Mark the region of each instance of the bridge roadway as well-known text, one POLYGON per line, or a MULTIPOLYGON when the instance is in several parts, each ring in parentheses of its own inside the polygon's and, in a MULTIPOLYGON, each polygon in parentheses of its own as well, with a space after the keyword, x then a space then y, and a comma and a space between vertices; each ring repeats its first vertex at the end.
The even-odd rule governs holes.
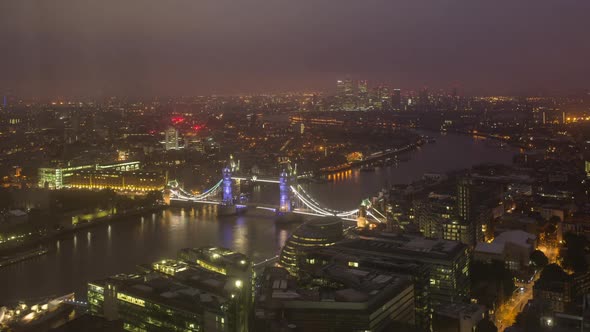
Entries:
POLYGON ((295 214, 321 217, 334 216, 339 217, 345 220, 355 221, 359 218, 371 218, 375 220, 379 223, 383 223, 386 219, 384 215, 372 207, 372 205, 368 200, 364 200, 359 208, 348 211, 337 211, 324 207, 300 186, 288 184, 294 179, 283 171, 278 179, 260 178, 253 176, 249 178, 237 176, 233 176, 230 169, 226 167, 222 172, 222 179, 209 189, 202 193, 195 195, 181 188, 176 181, 171 182, 169 187, 170 195, 170 202, 178 202, 198 204, 209 204, 222 206, 221 214, 228 214, 239 213, 249 208, 259 209, 272 211, 276 213, 281 212, 285 214, 295 214), (256 182, 279 184, 280 206, 267 204, 250 202, 244 203, 236 202, 235 198, 232 194, 232 182, 236 180, 240 181, 245 180, 256 182), (292 205, 293 199, 300 203, 299 208, 296 208, 292 205), (220 192, 222 195, 221 200, 214 199, 220 192), (236 207, 233 212, 223 207, 236 207))
MULTIPOLYGON (((278 205, 261 203, 251 202, 242 204, 235 204, 236 207, 243 207, 261 210, 272 211, 270 212, 276 213, 280 207, 278 205)), ((179 201, 185 203, 199 204, 206 205, 220 205, 223 203, 219 201, 195 201, 187 199, 177 198, 171 198, 170 201, 179 201)), ((302 215, 320 217, 326 217, 326 214, 321 214, 311 211, 303 209, 297 209, 297 208, 290 212, 292 213, 302 215)), ((337 216, 343 220, 356 222, 356 219, 344 216, 337 216)), ((333 214, 336 216, 336 213, 333 214)))

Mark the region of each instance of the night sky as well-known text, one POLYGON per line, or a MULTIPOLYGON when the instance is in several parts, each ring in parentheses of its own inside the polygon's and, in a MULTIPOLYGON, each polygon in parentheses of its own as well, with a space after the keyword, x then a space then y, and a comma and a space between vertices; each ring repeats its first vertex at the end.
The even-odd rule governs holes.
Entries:
POLYGON ((590 87, 590 0, 258 0, 5 0, 0 2, 0 89, 31 96, 122 95, 184 95, 275 92, 296 90, 333 89, 337 78, 367 79, 374 83, 385 82, 405 89, 461 87, 464 92, 477 94, 560 92, 590 87))

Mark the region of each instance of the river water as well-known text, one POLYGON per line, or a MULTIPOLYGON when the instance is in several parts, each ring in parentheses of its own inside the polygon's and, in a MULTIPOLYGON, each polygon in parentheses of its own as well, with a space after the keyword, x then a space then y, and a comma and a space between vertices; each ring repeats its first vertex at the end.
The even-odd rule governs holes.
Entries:
MULTIPOLYGON (((47 255, 22 262, 0 269, 0 305, 20 300, 32 300, 43 297, 75 292, 79 298, 85 298, 86 282, 119 273, 128 273, 136 271, 135 266, 168 257, 174 257, 180 248, 210 245, 227 247, 249 255, 256 263, 277 254, 289 235, 298 225, 276 225, 271 215, 259 210, 251 212, 243 216, 216 218, 215 207, 203 207, 197 210, 185 209, 170 209, 162 212, 117 222, 77 232, 55 242, 47 255)), ((353 170, 335 175, 328 183, 309 185, 308 192, 326 207, 339 210, 350 210, 356 208, 362 199, 373 195, 388 184, 407 183, 418 179, 426 172, 436 172, 441 173, 470 167, 476 164, 489 162, 509 164, 517 151, 513 149, 499 149, 483 140, 461 135, 451 134, 443 135, 427 133, 438 140, 433 144, 428 144, 406 154, 409 160, 392 166, 378 168, 373 172, 362 172, 353 170)), ((278 189, 270 185, 263 187, 256 187, 254 195, 274 204, 278 203, 278 189)))

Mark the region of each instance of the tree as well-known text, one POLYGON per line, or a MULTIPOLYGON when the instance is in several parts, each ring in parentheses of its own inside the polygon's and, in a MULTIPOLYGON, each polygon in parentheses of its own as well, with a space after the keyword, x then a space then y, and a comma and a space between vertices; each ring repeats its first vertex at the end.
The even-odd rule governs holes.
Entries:
POLYGON ((545 267, 542 271, 539 279, 537 282, 541 284, 545 283, 550 284, 560 282, 565 282, 568 280, 569 276, 559 265, 555 264, 550 264, 545 267))
POLYGON ((492 322, 488 319, 482 319, 477 325, 475 329, 475 332, 497 332, 498 330, 494 323, 492 322))
POLYGON ((565 247, 560 254, 562 257, 564 267, 578 273, 582 273, 588 271, 588 264, 586 260, 586 256, 588 252, 589 243, 585 236, 581 235, 577 235, 572 233, 566 233, 564 236, 565 247))
POLYGON ((7 210, 11 207, 12 203, 12 197, 10 193, 7 189, 1 188, 0 191, 0 211, 7 210))
POLYGON ((534 266, 537 270, 543 269, 544 267, 548 265, 549 261, 548 259, 543 252, 539 250, 536 250, 532 252, 530 256, 530 260, 534 266))
POLYGON ((525 311, 519 313, 516 317, 516 321, 515 325, 519 327, 522 331, 529 332, 539 332, 544 330, 540 322, 540 317, 533 311, 529 310, 525 311))
POLYGON ((472 297, 478 300, 478 303, 482 304, 490 308, 502 303, 510 297, 515 288, 514 279, 512 274, 505 266, 503 262, 495 261, 488 263, 474 261, 471 265, 471 285, 472 297))

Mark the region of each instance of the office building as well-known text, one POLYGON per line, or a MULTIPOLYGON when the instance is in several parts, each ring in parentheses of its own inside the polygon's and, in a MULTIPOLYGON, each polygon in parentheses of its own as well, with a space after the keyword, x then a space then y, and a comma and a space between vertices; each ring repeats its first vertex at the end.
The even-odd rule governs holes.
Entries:
POLYGON ((425 236, 431 238, 443 238, 443 225, 450 223, 456 219, 455 211, 456 209, 456 204, 454 199, 449 196, 431 195, 427 198, 413 201, 413 206, 415 219, 420 228, 420 232, 425 236))
POLYGON ((471 332, 476 331, 476 328, 479 322, 483 320, 485 316, 485 307, 476 304, 458 303, 439 307, 435 309, 433 316, 433 331, 440 332, 471 332))
POLYGON ((310 264, 318 266, 330 264, 336 264, 351 268, 369 268, 406 275, 411 278, 414 284, 415 326, 421 330, 430 328, 430 317, 434 307, 455 303, 466 303, 469 298, 469 262, 468 247, 462 243, 437 239, 428 239, 421 236, 378 234, 363 234, 362 238, 343 240, 330 247, 318 247, 305 250, 299 257, 302 277, 306 277, 305 272, 310 264))
POLYGON ((406 261, 411 261, 426 265, 430 271, 430 285, 429 289, 432 304, 437 305, 448 303, 464 302, 468 299, 469 291, 469 258, 467 246, 459 242, 437 239, 430 239, 419 236, 395 235, 383 233, 372 237, 363 236, 363 238, 339 242, 336 248, 348 248, 371 252, 375 255, 381 255, 406 261))
POLYGON ((336 94, 337 99, 341 108, 346 110, 350 110, 354 109, 355 105, 355 94, 353 80, 349 78, 344 79, 346 80, 338 80, 336 88, 337 89, 336 94))
POLYGON ((86 165, 71 167, 38 168, 38 185, 43 188, 54 189, 70 188, 98 190, 105 189, 112 189, 118 191, 145 192, 155 190, 162 190, 166 184, 166 174, 161 172, 142 171, 138 161, 125 162, 109 164, 86 165))
POLYGON ((533 234, 528 233, 521 230, 513 230, 504 232, 495 237, 491 243, 484 242, 478 243, 473 252, 473 260, 486 262, 497 261, 504 263, 507 268, 512 271, 520 271, 529 268, 530 256, 536 247, 537 237, 533 234))
POLYGON ((66 184, 68 188, 86 189, 99 190, 108 188, 117 191, 142 192, 162 190, 166 187, 166 177, 164 173, 158 172, 141 171, 89 170, 80 170, 73 173, 69 178, 66 184))
POLYGON ((307 221, 296 229, 287 241, 281 252, 279 260, 279 264, 290 272, 291 274, 296 275, 298 271, 298 258, 301 250, 316 247, 323 247, 330 246, 343 239, 343 228, 342 219, 335 217, 321 217, 307 221))
POLYGON ((252 277, 252 261, 245 255, 225 248, 213 247, 202 247, 200 248, 189 248, 181 249, 178 254, 179 259, 190 264, 195 264, 205 269, 224 275, 236 276, 245 282, 250 282, 252 277))
POLYGON ((475 244, 474 238, 475 226, 469 222, 455 218, 453 218, 442 224, 442 238, 446 240, 454 241, 458 241, 473 247, 475 244))
POLYGON ((42 188, 53 189, 60 189, 64 187, 64 182, 69 180, 69 178, 73 175, 75 171, 87 169, 93 169, 96 165, 82 165, 78 166, 39 168, 38 171, 38 186, 42 188))
POLYGON ((454 241, 458 241, 471 246, 475 245, 475 238, 476 226, 469 221, 460 216, 460 209, 469 209, 469 205, 465 203, 465 195, 469 195, 469 192, 465 192, 464 188, 460 186, 460 191, 457 199, 451 196, 432 194, 427 198, 415 200, 413 204, 415 219, 422 234, 427 237, 454 241), (463 194, 463 200, 460 199, 463 194))
MULTIPOLYGON (((244 332, 248 330, 251 305, 251 290, 247 281, 229 274, 225 275, 189 262, 168 259, 140 266, 141 271, 136 274, 122 274, 88 283, 88 294, 89 312, 93 315, 103 317, 108 320, 122 320, 124 331, 229 331, 244 332)), ((215 247, 206 250, 216 251, 215 247)), ((252 267, 248 262, 248 268, 252 267)))
POLYGON ((42 188, 57 189, 66 188, 70 186, 71 177, 78 172, 83 171, 88 171, 92 170, 97 171, 108 171, 112 170, 117 171, 132 171, 140 169, 140 163, 137 161, 133 161, 127 162, 100 165, 92 164, 73 166, 43 167, 38 169, 38 186, 42 188))
POLYGON ((344 94, 347 99, 353 99, 354 97, 354 87, 352 79, 348 78, 344 80, 344 94))
POLYGON ((391 97, 390 92, 388 87, 383 85, 379 85, 381 86, 376 87, 374 91, 373 102, 373 106, 376 108, 385 110, 391 108, 391 97))
POLYGON ((393 92, 391 103, 393 109, 396 110, 401 110, 402 108, 402 101, 401 90, 399 89, 394 89, 393 92))
POLYGON ((362 80, 358 81, 358 104, 359 108, 364 109, 368 107, 369 99, 368 86, 368 82, 365 80, 362 80))
POLYGON ((165 139, 164 144, 165 150, 178 150, 179 148, 179 139, 178 130, 173 127, 168 127, 165 131, 165 139))
POLYGON ((471 218, 471 207, 472 203, 471 198, 471 182, 469 178, 462 178, 458 181, 457 190, 457 196, 458 214, 462 221, 469 221, 471 218))
POLYGON ((287 331, 341 331, 345 332, 362 331, 403 331, 397 328, 413 326, 414 320, 414 292, 411 278, 393 273, 366 268, 354 268, 333 264, 329 264, 315 269, 313 267, 306 271, 309 279, 297 279, 290 275, 285 269, 274 267, 267 268, 262 277, 262 283, 259 289, 256 304, 256 331, 277 331, 283 328, 287 331))
POLYGON ((336 96, 340 98, 344 97, 345 95, 345 90, 346 90, 344 81, 342 80, 337 80, 336 85, 336 96))
POLYGON ((491 227, 492 215, 492 209, 497 206, 497 201, 499 194, 494 186, 484 182, 480 182, 468 176, 459 179, 457 186, 457 208, 458 220, 454 224, 449 225, 446 238, 452 240, 458 240, 474 248, 477 243, 482 242, 492 237, 491 227))

